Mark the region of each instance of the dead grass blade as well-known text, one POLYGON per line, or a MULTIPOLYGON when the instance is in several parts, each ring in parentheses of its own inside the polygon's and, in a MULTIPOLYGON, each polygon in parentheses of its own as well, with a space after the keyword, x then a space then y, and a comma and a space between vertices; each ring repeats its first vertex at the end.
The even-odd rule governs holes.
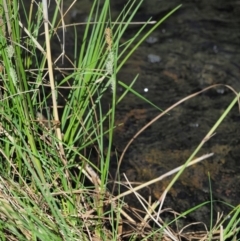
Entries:
MULTIPOLYGON (((161 176, 151 180, 136 187, 131 189, 131 190, 125 192, 120 194, 117 196, 111 199, 111 201, 114 201, 123 197, 139 190, 156 182, 160 181, 169 176, 173 175, 173 174, 178 172, 184 165, 182 165, 168 172, 161 176)), ((208 153, 210 154, 206 154, 198 158, 197 158, 190 162, 187 166, 188 167, 197 163, 210 157, 214 155, 214 153, 208 153)), ((162 196, 163 198, 163 195, 162 196)))
MULTIPOLYGON (((152 220, 155 222, 158 227, 162 229, 164 234, 172 240, 177 241, 178 241, 178 238, 176 237, 175 236, 169 228, 170 227, 163 227, 163 225, 161 225, 159 221, 150 213, 152 213, 151 210, 149 212, 149 207, 145 206, 141 199, 139 194, 134 189, 131 184, 128 180, 125 174, 124 175, 124 176, 127 181, 131 192, 133 192, 136 197, 141 204, 144 209, 151 219, 152 220)), ((142 224, 141 226, 143 226, 142 224)))

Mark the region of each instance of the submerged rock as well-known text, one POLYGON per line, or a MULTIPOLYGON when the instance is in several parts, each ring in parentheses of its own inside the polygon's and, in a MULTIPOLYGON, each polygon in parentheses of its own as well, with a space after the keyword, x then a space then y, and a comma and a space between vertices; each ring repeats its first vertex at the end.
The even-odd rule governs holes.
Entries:
POLYGON ((157 63, 161 61, 161 57, 157 55, 153 54, 150 54, 146 57, 148 58, 148 62, 153 63, 157 63))
POLYGON ((153 36, 149 36, 146 40, 146 43, 151 44, 151 45, 157 43, 158 42, 158 38, 153 36))

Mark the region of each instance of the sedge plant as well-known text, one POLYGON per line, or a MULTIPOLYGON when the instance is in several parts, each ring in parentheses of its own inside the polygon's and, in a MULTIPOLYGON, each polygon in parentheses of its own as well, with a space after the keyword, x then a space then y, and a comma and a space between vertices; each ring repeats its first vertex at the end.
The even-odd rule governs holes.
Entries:
MULTIPOLYGON (((113 134, 115 126, 114 122, 116 106, 129 91, 144 99, 141 95, 134 91, 132 87, 137 78, 128 86, 116 78, 118 72, 133 52, 139 45, 165 18, 156 23, 150 31, 137 41, 137 37, 142 33, 149 20, 140 28, 135 38, 131 39, 124 45, 119 42, 143 1, 129 1, 125 6, 116 21, 112 21, 111 16, 110 1, 106 0, 101 6, 99 0, 94 0, 87 21, 81 25, 84 30, 81 46, 75 41, 74 60, 70 60, 65 50, 65 27, 64 16, 72 9, 63 10, 63 0, 38 2, 34 1, 25 5, 23 1, 14 1, 1 0, 0 25, 0 88, 0 132, 0 151, 1 155, 0 174, 1 183, 0 188, 0 232, 1 240, 89 240, 93 238, 100 240, 106 240, 117 239, 121 234, 121 218, 123 202, 111 202, 110 211, 105 210, 111 194, 107 191, 113 134), (107 93, 111 93, 111 101, 108 113, 104 113, 102 109, 102 98, 107 93), (69 60, 71 66, 66 75, 59 65, 59 61, 64 58, 69 60), (58 39, 60 52, 57 58, 53 59, 52 52, 53 39, 58 39), (121 96, 116 96, 116 88, 119 83, 125 90, 121 96), (61 108, 58 104, 61 98, 65 100, 64 104, 61 108), (93 152, 97 153, 98 164, 93 159, 93 152), (48 10, 53 4, 54 9, 50 17, 48 10), (106 223, 110 224, 111 228, 107 230, 106 223), (68 89, 63 96, 62 89, 68 89), (57 79, 56 72, 62 77, 57 79), (107 138, 107 147, 105 142, 103 138, 107 138)), ((77 39, 76 23, 75 30, 75 39, 77 39)), ((69 8, 75 4, 74 0, 69 8)))

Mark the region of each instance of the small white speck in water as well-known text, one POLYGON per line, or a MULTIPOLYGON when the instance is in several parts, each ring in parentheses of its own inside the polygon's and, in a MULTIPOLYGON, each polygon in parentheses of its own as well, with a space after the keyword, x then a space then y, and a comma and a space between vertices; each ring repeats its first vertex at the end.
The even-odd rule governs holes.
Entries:
POLYGON ((144 92, 148 92, 148 88, 144 88, 144 92))
POLYGON ((216 91, 218 94, 224 94, 225 91, 224 88, 217 88, 216 91))
POLYGON ((199 127, 199 123, 190 123, 189 126, 193 128, 198 128, 199 127))

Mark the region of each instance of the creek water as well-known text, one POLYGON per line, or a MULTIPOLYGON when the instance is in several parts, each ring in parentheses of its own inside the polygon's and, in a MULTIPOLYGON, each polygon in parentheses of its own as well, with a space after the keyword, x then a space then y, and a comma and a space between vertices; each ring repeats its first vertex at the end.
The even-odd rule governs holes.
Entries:
MULTIPOLYGON (((134 86, 136 90, 164 110, 181 99, 206 87, 215 84, 223 84, 185 102, 158 120, 137 137, 128 149, 119 172, 125 172, 130 181, 146 182, 163 174, 184 163, 234 98, 235 94, 224 85, 231 86, 236 92, 240 92, 240 22, 238 15, 240 8, 240 1, 211 1, 146 1, 138 14, 141 21, 152 15, 156 20, 179 4, 183 4, 181 8, 162 24, 151 36, 159 40, 153 44, 145 43, 140 46, 119 74, 117 78, 128 84, 139 73, 139 78, 134 86), (148 59, 149 53, 159 56, 161 60, 152 64, 148 59)), ((240 125, 239 105, 236 105, 216 131, 215 135, 206 142, 198 155, 209 153, 214 153, 213 157, 187 169, 176 184, 171 189, 165 200, 165 207, 173 207, 176 211, 181 212, 206 201, 210 200, 210 192, 214 201, 214 213, 220 212, 227 216, 229 209, 222 202, 234 205, 240 204, 240 167, 239 163, 240 157, 240 125)), ((137 132, 160 112, 133 95, 129 94, 118 106, 116 118, 116 124, 124 123, 121 127, 116 129, 115 142, 117 149, 121 152, 129 141, 137 132)), ((150 195, 157 199, 169 183, 170 179, 152 185, 148 190, 143 191, 144 196, 150 195)), ((209 224, 210 220, 210 204, 191 214, 189 218, 209 224)), ((130 29, 127 33, 126 39, 135 35, 138 29, 130 29)))
MULTIPOLYGON (((182 7, 161 25, 152 35, 159 40, 154 44, 143 43, 137 50, 118 76, 121 80, 129 84, 138 73, 139 77, 133 88, 164 110, 181 99, 206 87, 215 84, 223 84, 185 102, 154 123, 138 137, 129 148, 123 162, 121 171, 126 173, 130 181, 144 182, 155 178, 184 163, 231 102, 236 95, 224 85, 231 86, 236 92, 240 92, 240 22, 238 15, 240 8, 240 1, 211 1, 146 1, 142 11, 144 17, 151 14, 157 18, 182 2, 182 7), (156 54, 161 58, 161 62, 153 63, 148 61, 148 54, 156 54), (149 92, 143 92, 147 88, 149 92)), ((221 201, 234 205, 240 204, 240 167, 239 163, 240 157, 240 124, 239 106, 236 105, 216 131, 215 135, 205 143, 198 155, 214 152, 213 157, 187 169, 170 191, 165 202, 165 207, 171 207, 180 212, 210 199, 210 193, 213 194, 215 212, 223 212, 226 216, 229 210, 221 201)), ((125 123, 115 131, 116 147, 122 150, 135 133, 156 116, 159 112, 134 96, 129 94, 118 106, 117 123, 125 123)), ((193 220, 210 223, 210 204, 190 215, 193 220)), ((150 194, 158 199, 169 182, 168 179, 151 186, 150 192, 146 191, 145 195, 150 194)), ((131 30, 128 37, 134 36, 135 32, 131 30)))

